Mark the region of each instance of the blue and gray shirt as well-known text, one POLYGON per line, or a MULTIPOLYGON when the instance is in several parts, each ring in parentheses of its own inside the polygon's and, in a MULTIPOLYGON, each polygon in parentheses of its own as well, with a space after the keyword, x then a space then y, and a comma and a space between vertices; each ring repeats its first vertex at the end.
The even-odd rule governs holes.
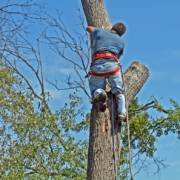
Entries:
MULTIPOLYGON (((93 54, 96 52, 104 51, 108 51, 116 54, 120 56, 121 55, 122 55, 124 47, 124 43, 119 35, 110 31, 105 30, 100 28, 95 28, 93 32, 92 33, 92 50, 93 54)), ((90 69, 93 71, 103 72, 110 71, 115 67, 119 64, 118 63, 114 61, 106 59, 103 59, 96 61, 92 64, 90 69)))

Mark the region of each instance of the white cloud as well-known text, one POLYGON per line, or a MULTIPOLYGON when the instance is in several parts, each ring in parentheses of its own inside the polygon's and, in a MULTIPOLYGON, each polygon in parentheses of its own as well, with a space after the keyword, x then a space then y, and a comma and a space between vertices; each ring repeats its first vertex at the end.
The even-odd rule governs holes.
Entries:
POLYGON ((178 161, 172 161, 167 163, 168 165, 172 167, 176 167, 177 169, 177 166, 180 167, 180 160, 178 161))

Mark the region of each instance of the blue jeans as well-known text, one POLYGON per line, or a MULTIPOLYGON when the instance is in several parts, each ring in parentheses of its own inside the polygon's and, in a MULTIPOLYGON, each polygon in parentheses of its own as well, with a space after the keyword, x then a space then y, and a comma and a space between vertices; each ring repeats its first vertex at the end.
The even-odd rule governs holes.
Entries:
MULTIPOLYGON (((89 81, 89 85, 92 96, 93 96, 94 91, 97 89, 105 89, 106 85, 106 80, 110 84, 112 93, 115 94, 116 99, 118 107, 118 113, 126 113, 125 100, 124 92, 124 88, 122 79, 121 72, 119 72, 114 75, 107 77, 90 76, 89 81)), ((118 63, 112 60, 105 60, 101 59, 103 60, 98 60, 93 64, 91 66, 90 71, 99 72, 108 72, 112 70, 113 68, 117 67, 118 63)))

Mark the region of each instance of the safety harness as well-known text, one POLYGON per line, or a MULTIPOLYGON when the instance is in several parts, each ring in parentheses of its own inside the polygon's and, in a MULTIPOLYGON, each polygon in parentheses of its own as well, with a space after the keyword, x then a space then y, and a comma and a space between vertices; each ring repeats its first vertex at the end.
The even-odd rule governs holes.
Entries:
POLYGON ((118 55, 112 52, 107 51, 103 51, 101 52, 96 52, 93 56, 93 61, 91 62, 94 62, 99 59, 107 59, 114 60, 118 62, 118 55))
MULTIPOLYGON (((118 62, 118 58, 119 59, 117 54, 111 52, 105 51, 103 52, 97 52, 93 55, 92 62, 93 63, 98 60, 102 59, 106 59, 118 62)), ((106 72, 103 72, 91 71, 87 74, 89 75, 101 77, 106 77, 114 75, 120 71, 120 66, 116 66, 115 68, 110 71, 106 72)))
POLYGON ((106 76, 110 76, 114 75, 118 72, 120 71, 120 67, 118 66, 116 67, 112 70, 108 72, 100 72, 90 71, 89 74, 90 75, 101 77, 104 76, 102 77, 106 76))

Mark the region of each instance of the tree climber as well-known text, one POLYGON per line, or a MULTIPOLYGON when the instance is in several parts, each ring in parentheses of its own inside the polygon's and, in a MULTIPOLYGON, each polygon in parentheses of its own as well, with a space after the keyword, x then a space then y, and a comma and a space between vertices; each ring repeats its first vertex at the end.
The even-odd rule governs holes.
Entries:
POLYGON ((112 26, 111 30, 109 31, 102 28, 97 28, 92 26, 88 26, 86 30, 91 34, 92 40, 92 61, 89 73, 89 84, 93 102, 101 102, 102 106, 101 110, 104 111, 107 105, 107 95, 105 91, 106 83, 107 82, 110 84, 112 93, 114 94, 116 98, 118 115, 118 119, 125 120, 127 112, 126 111, 124 88, 120 66, 119 59, 123 53, 124 47, 124 43, 120 37, 126 32, 126 27, 123 23, 119 22, 112 26))

